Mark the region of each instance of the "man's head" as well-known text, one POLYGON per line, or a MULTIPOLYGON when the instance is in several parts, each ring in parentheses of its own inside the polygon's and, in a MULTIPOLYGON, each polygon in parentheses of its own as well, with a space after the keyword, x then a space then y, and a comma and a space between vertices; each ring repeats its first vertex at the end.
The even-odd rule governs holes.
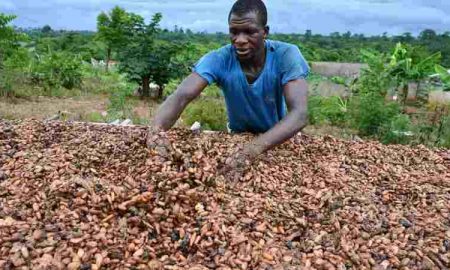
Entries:
POLYGON ((232 44, 235 46, 238 56, 240 60, 250 60, 264 51, 264 41, 269 32, 269 28, 267 25, 267 10, 265 4, 260 0, 238 0, 233 6, 229 14, 229 32, 232 44))

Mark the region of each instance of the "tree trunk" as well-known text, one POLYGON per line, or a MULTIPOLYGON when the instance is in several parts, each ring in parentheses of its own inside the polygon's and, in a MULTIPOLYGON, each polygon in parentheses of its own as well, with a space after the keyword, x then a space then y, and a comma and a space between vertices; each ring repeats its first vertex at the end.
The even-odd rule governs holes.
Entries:
POLYGON ((4 68, 3 67, 3 52, 1 48, 0 49, 0 69, 4 68))
POLYGON ((163 96, 163 92, 164 88, 163 86, 159 86, 157 97, 158 100, 161 100, 163 96))
POLYGON ((408 84, 406 83, 402 85, 402 91, 399 96, 399 103, 404 106, 406 103, 408 92, 408 84))
POLYGON ((142 96, 144 97, 148 97, 150 96, 150 92, 149 81, 150 77, 148 76, 146 76, 142 78, 142 96))
POLYGON ((108 72, 109 68, 109 64, 111 57, 111 48, 108 48, 107 51, 107 56, 105 68, 106 72, 108 72))

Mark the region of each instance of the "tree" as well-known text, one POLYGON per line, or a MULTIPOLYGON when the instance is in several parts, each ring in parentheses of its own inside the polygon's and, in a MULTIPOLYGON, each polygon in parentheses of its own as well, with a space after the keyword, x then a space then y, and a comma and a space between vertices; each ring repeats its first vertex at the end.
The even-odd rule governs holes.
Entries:
POLYGON ((350 39, 352 35, 353 34, 349 31, 348 31, 341 36, 346 39, 350 39))
POLYGON ((163 87, 175 73, 176 69, 173 58, 179 49, 175 43, 162 41, 160 40, 156 41, 156 36, 160 31, 159 26, 162 16, 159 12, 153 16, 152 20, 149 24, 145 24, 142 16, 131 14, 136 17, 134 26, 128 34, 127 43, 119 54, 120 62, 119 67, 120 71, 126 73, 130 80, 138 82, 141 84, 143 96, 148 97, 150 96, 149 84, 151 81, 157 84, 161 88, 156 95, 159 99, 162 95, 163 87))
POLYGON ((427 30, 422 31, 419 36, 419 39, 423 41, 431 41, 435 39, 437 35, 435 31, 430 29, 425 29, 427 30))
POLYGON ((111 59, 111 55, 113 51, 116 51, 124 45, 127 41, 127 34, 131 29, 135 23, 132 19, 136 19, 136 17, 132 16, 123 9, 117 6, 110 11, 109 15, 103 12, 98 15, 97 20, 98 39, 102 41, 106 44, 107 51, 106 56, 106 71, 108 71, 109 63, 111 59))
POLYGON ((184 46, 173 41, 156 40, 161 31, 159 24, 162 18, 162 14, 158 13, 153 16, 152 20, 149 24, 145 24, 143 18, 138 15, 132 15, 136 17, 135 24, 128 36, 127 43, 119 54, 120 61, 119 70, 127 74, 130 80, 138 82, 142 88, 142 93, 144 97, 150 97, 150 92, 149 83, 153 82, 159 86, 159 92, 155 95, 158 99, 162 97, 164 86, 168 83, 171 78, 179 76, 183 71, 182 64, 178 63, 184 63, 184 57, 178 60, 174 57, 183 50, 184 46))
POLYGON ((41 32, 46 35, 47 35, 53 32, 52 28, 48 25, 44 25, 46 26, 42 27, 41 32))
POLYGON ((7 25, 17 17, 13 15, 7 15, 0 12, 0 69, 3 64, 3 61, 8 54, 13 50, 18 47, 17 42, 23 38, 23 35, 17 33, 12 26, 7 25))

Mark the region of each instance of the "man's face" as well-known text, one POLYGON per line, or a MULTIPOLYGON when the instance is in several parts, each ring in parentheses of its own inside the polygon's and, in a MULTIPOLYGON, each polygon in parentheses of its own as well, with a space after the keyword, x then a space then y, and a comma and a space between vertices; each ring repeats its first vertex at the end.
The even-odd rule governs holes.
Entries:
POLYGON ((258 55, 264 50, 264 41, 267 36, 268 32, 268 28, 261 25, 258 19, 258 15, 254 12, 250 12, 242 16, 231 14, 229 22, 229 33, 232 44, 235 46, 238 58, 243 61, 254 59, 258 55))

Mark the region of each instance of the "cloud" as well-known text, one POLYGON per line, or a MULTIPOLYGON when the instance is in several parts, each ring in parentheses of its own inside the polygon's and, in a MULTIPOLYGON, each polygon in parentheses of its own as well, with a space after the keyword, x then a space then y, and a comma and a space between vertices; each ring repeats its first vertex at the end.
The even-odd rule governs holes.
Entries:
MULTIPOLYGON (((405 32, 411 32, 417 34, 424 29, 431 28, 441 32, 450 29, 450 17, 446 15, 450 9, 450 1, 445 0, 302 0, 266 0, 269 12, 269 22, 273 32, 297 33, 304 32, 309 29, 316 33, 347 32, 370 34, 380 34, 384 32, 391 34, 399 34, 405 32)), ((37 27, 48 24, 54 28, 88 30, 96 30, 96 16, 102 11, 107 11, 116 5, 141 15, 148 19, 156 12, 163 12, 162 26, 171 29, 176 25, 196 31, 222 32, 227 30, 227 16, 233 0, 161 0, 157 1, 139 0, 49 0, 45 1, 25 0, 18 1, 6 0, 0 0, 0 12, 13 13, 19 16, 14 24, 24 27, 37 27)))

